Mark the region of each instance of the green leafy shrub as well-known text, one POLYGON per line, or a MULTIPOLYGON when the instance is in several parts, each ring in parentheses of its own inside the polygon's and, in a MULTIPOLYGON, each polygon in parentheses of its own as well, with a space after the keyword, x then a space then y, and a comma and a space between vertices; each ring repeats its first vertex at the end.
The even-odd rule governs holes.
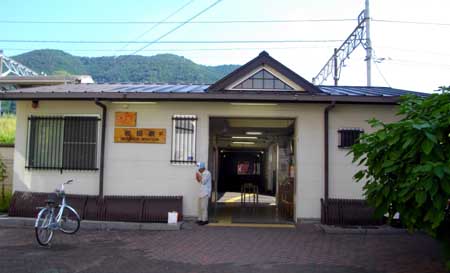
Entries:
POLYGON ((6 192, 4 186, 3 182, 4 182, 7 176, 6 173, 6 166, 0 156, 0 186, 2 187, 0 190, 0 212, 7 212, 8 210, 11 197, 11 192, 6 192))
POLYGON ((8 212, 9 207, 11 198, 12 198, 12 193, 8 191, 9 192, 5 192, 3 198, 1 195, 0 198, 0 212, 8 212))
MULTIPOLYGON (((388 124, 375 119, 368 121, 372 126, 379 129, 375 133, 361 135, 360 142, 352 146, 353 160, 364 167, 353 176, 358 181, 365 181, 364 193, 369 203, 375 208, 378 215, 388 214, 391 220, 395 213, 399 212, 402 221, 410 231, 419 230, 424 230, 446 244, 450 251, 450 232, 446 211, 450 197, 450 93, 443 92, 442 94, 434 94, 427 97, 408 96, 403 98, 399 113, 403 117, 400 121, 388 124)), ((450 267, 450 252, 446 258, 450 267)), ((442 91, 450 91, 450 88, 442 88, 442 91)))
POLYGON ((0 144, 14 144, 15 140, 16 122, 16 117, 13 115, 6 115, 0 117, 0 144))

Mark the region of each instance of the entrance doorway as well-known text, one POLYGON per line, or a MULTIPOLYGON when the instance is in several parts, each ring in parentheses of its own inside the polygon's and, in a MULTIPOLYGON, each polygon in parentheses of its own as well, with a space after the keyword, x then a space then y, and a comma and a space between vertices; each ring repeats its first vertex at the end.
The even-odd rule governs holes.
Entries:
POLYGON ((237 118, 218 117, 210 119, 210 160, 209 164, 213 179, 213 190, 210 209, 211 221, 229 223, 285 223, 294 221, 295 155, 294 141, 295 133, 295 119, 253 118, 237 118))

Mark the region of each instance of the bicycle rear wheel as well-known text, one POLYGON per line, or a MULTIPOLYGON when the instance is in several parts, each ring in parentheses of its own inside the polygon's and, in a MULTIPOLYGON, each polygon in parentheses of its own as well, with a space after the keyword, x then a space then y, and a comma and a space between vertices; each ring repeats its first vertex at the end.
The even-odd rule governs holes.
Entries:
POLYGON ((43 246, 47 246, 50 242, 52 240, 53 234, 53 230, 50 225, 52 221, 51 210, 48 208, 44 208, 39 212, 35 225, 35 231, 36 239, 39 244, 43 246))
POLYGON ((69 234, 73 234, 77 232, 79 230, 80 226, 80 219, 78 214, 74 212, 74 210, 69 207, 66 207, 63 212, 60 223, 60 230, 64 233, 69 234))

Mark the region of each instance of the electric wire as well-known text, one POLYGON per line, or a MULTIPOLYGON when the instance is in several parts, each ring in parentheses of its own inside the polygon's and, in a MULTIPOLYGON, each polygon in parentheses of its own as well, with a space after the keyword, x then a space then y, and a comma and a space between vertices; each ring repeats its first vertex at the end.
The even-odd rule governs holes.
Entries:
MULTIPOLYGON (((171 48, 165 49, 161 48, 153 49, 146 49, 141 51, 148 52, 161 52, 184 51, 226 51, 249 50, 262 50, 262 47, 228 47, 226 48, 188 48, 184 49, 180 48, 171 48)), ((302 49, 326 49, 335 48, 332 46, 322 46, 312 45, 310 46, 305 46, 283 47, 264 47, 264 50, 281 50, 302 49)), ((107 49, 103 48, 99 49, 98 48, 92 49, 85 49, 63 48, 62 50, 72 52, 110 52, 115 51, 115 49, 107 49)), ((36 50, 36 48, 3 48, 3 50, 16 51, 29 51, 36 50)), ((116 50, 122 52, 130 52, 135 50, 133 49, 124 49, 120 50, 116 50)))
POLYGON ((388 60, 393 63, 404 64, 413 65, 417 65, 424 66, 422 65, 429 66, 440 67, 446 69, 450 69, 450 65, 448 64, 440 63, 436 63, 420 61, 411 60, 401 59, 396 59, 392 58, 392 59, 388 60))
POLYGON ((434 55, 445 56, 450 56, 450 54, 441 52, 432 51, 415 49, 407 48, 402 48, 386 46, 379 46, 376 48, 381 48, 393 50, 403 52, 412 52, 428 54, 434 55))
POLYGON ((158 42, 162 39, 174 32, 196 18, 212 8, 224 0, 218 0, 216 1, 204 9, 197 13, 193 16, 189 18, 186 22, 180 24, 175 27, 157 38, 149 43, 130 54, 130 55, 134 55, 139 52, 152 45, 158 42))
POLYGON ((357 21, 356 19, 336 18, 334 19, 285 19, 263 20, 226 20, 192 21, 128 21, 45 21, 23 20, 0 20, 0 24, 72 24, 76 25, 77 24, 89 24, 93 25, 98 24, 110 24, 114 25, 127 24, 180 24, 184 23, 185 24, 244 24, 267 23, 299 23, 308 22, 312 23, 321 22, 352 22, 357 21))
MULTIPOLYGON (((324 18, 325 19, 283 19, 261 20, 215 20, 193 21, 168 21, 164 20, 160 21, 122 21, 118 20, 114 21, 68 21, 50 20, 46 21, 32 20, 0 20, 0 24, 69 24, 78 25, 76 24, 85 25, 105 25, 112 24, 110 25, 145 24, 216 24, 251 24, 264 23, 262 24, 271 23, 309 23, 332 22, 352 22, 357 21, 356 19, 344 18, 332 18, 328 19, 324 18)), ((444 26, 450 26, 450 23, 436 22, 416 21, 381 19, 372 18, 371 21, 374 22, 390 23, 423 25, 444 26)))
MULTIPOLYGON (((162 24, 175 15, 184 9, 195 1, 196 0, 191 0, 189 1, 175 11, 166 17, 161 21, 156 23, 151 27, 147 30, 142 33, 142 34, 135 38, 135 40, 139 40, 140 39, 154 29, 162 24)), ((117 52, 122 50, 128 47, 129 44, 127 44, 123 46, 123 47, 116 51, 115 56, 117 53, 117 52)))
POLYGON ((391 23, 408 24, 423 25, 442 26, 450 26, 450 23, 431 22, 415 21, 409 21, 395 20, 377 19, 372 19, 373 22, 378 22, 391 23))
POLYGON ((42 43, 75 44, 124 44, 128 43, 133 44, 143 44, 147 43, 156 44, 226 44, 267 43, 328 43, 341 42, 345 40, 339 39, 310 40, 196 40, 183 40, 161 41, 157 39, 162 39, 161 37, 152 41, 129 41, 95 40, 29 40, 7 39, 1 39, 0 42, 5 43, 42 43))
MULTIPOLYGON (((386 84, 390 87, 392 87, 382 72, 378 65, 377 61, 373 61, 378 72, 386 84)), ((376 55, 375 51, 372 47, 372 53, 374 58, 372 59, 374 60, 378 59, 376 55)))

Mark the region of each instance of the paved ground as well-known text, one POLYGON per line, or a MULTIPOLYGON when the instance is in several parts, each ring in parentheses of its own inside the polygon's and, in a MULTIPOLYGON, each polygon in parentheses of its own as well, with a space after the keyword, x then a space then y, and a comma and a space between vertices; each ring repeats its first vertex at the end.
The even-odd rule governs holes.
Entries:
POLYGON ((265 273, 270 272, 284 273, 299 272, 329 273, 334 272, 351 273, 400 272, 417 273, 426 272, 435 273, 444 272, 438 244, 427 236, 419 234, 415 235, 402 234, 390 235, 333 235, 321 233, 314 225, 304 225, 296 229, 268 229, 196 227, 179 231, 81 231, 75 235, 56 234, 51 248, 43 248, 38 246, 34 239, 33 229, 17 228, 0 228, 0 272, 11 273, 33 272, 46 273, 75 272, 168 272, 172 273, 219 272, 265 273))

